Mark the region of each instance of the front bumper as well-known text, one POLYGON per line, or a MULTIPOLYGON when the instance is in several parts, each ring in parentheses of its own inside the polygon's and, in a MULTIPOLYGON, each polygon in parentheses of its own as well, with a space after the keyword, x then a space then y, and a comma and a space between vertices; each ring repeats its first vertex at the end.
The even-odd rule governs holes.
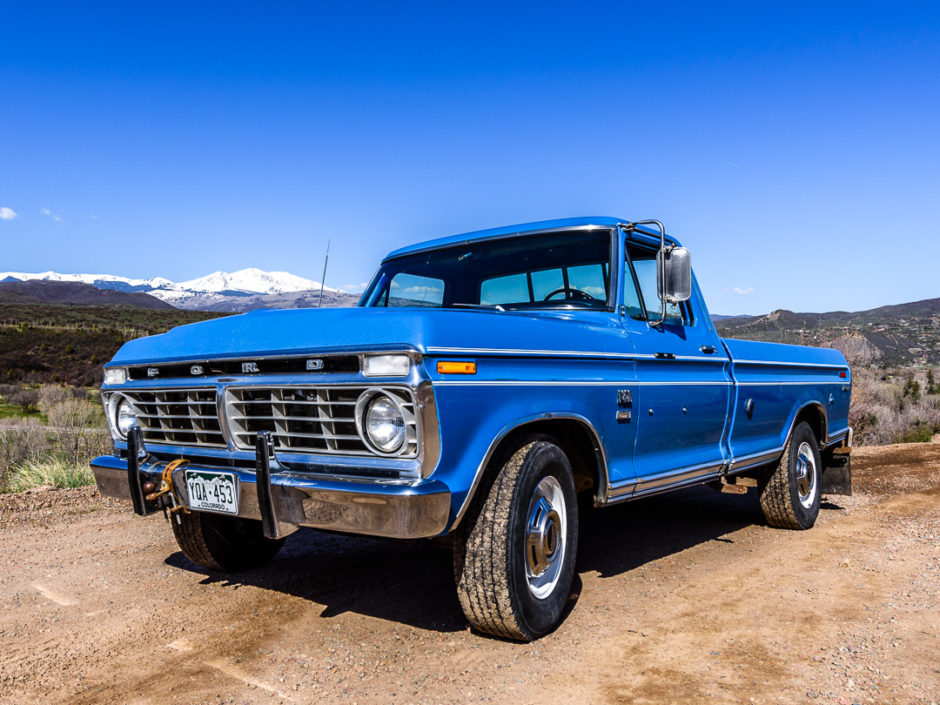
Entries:
MULTIPOLYGON (((344 532, 398 538, 425 538, 441 534, 447 528, 451 507, 451 495, 446 486, 436 481, 426 481, 408 485, 372 482, 324 480, 290 472, 274 472, 269 474, 269 484, 264 484, 259 492, 258 473, 250 469, 225 467, 223 471, 237 474, 239 490, 238 517, 263 521, 266 517, 276 517, 273 535, 284 536, 302 526, 344 532)), ((128 459, 114 456, 99 456, 90 463, 101 495, 132 501, 132 488, 129 479, 128 459)), ((140 483, 151 479, 159 486, 161 472, 166 462, 144 462, 138 464, 140 483)), ((200 466, 197 462, 186 465, 188 469, 221 470, 210 465, 200 466)), ((176 487, 184 503, 188 504, 184 482, 176 487)))

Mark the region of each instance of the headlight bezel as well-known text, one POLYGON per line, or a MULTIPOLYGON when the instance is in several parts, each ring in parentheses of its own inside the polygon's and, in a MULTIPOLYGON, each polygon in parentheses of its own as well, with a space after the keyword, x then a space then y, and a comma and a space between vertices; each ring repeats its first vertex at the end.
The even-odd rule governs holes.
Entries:
POLYGON ((363 392, 357 401, 355 408, 355 417, 356 427, 360 437, 367 448, 377 455, 384 457, 396 457, 409 454, 414 440, 411 436, 410 429, 414 428, 414 415, 408 411, 403 401, 391 390, 380 388, 371 388, 363 392), (390 449, 384 448, 377 442, 373 438, 369 431, 368 418, 369 412, 375 404, 383 400, 388 400, 402 419, 401 432, 401 441, 395 447, 390 449))
POLYGON ((140 413, 136 406, 125 394, 116 393, 108 396, 107 407, 107 418, 113 440, 127 441, 127 432, 131 427, 137 423, 140 413), (131 412, 135 422, 128 426, 127 431, 122 431, 120 421, 120 413, 122 405, 127 407, 131 412))

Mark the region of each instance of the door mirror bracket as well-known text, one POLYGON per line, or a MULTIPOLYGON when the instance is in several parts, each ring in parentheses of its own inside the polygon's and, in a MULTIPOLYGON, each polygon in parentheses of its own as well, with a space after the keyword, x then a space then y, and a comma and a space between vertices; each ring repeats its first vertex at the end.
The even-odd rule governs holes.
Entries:
POLYGON ((661 327, 666 318, 667 304, 677 304, 691 298, 692 288, 691 265, 691 257, 688 249, 666 243, 664 226, 659 220, 642 220, 619 225, 627 233, 634 232, 639 225, 654 225, 660 232, 660 247, 657 253, 657 289, 661 304, 661 312, 659 320, 648 322, 655 327, 661 327))

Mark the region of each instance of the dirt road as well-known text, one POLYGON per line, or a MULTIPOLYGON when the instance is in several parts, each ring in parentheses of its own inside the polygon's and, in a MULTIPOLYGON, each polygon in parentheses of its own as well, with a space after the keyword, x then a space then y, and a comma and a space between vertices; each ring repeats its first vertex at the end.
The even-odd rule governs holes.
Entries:
POLYGON ((189 563, 178 550, 162 517, 136 518, 124 505, 97 497, 91 490, 49 491, 0 498, 0 703, 535 703, 940 703, 940 443, 860 450, 855 457, 855 496, 826 501, 817 526, 809 532, 776 531, 763 525, 755 497, 722 495, 703 488, 596 512, 584 524, 579 562, 580 596, 567 620, 554 634, 527 646, 473 635, 465 625, 453 590, 449 552, 435 546, 297 532, 269 568, 236 575, 210 575, 189 563))

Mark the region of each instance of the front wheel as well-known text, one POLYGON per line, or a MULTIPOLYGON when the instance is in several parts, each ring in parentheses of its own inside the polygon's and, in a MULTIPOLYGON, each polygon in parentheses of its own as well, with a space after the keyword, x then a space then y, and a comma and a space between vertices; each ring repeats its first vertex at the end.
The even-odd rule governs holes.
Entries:
POLYGON ((230 571, 247 570, 264 564, 276 554, 284 543, 284 539, 269 539, 264 536, 261 522, 237 517, 194 511, 189 513, 176 513, 171 519, 174 534, 181 551, 194 563, 209 570, 230 571))
POLYGON ((760 502, 765 518, 772 527, 794 529, 807 529, 813 526, 818 516, 820 505, 820 484, 821 462, 817 439, 811 427, 805 422, 801 422, 794 429, 780 461, 761 489, 760 502))
POLYGON ((561 620, 570 595, 578 542, 578 512, 574 481, 568 458, 558 446, 546 440, 535 440, 518 449, 502 466, 483 502, 458 532, 454 549, 454 565, 459 600, 469 622, 479 630, 493 635, 526 641, 531 641, 551 631, 561 620))

